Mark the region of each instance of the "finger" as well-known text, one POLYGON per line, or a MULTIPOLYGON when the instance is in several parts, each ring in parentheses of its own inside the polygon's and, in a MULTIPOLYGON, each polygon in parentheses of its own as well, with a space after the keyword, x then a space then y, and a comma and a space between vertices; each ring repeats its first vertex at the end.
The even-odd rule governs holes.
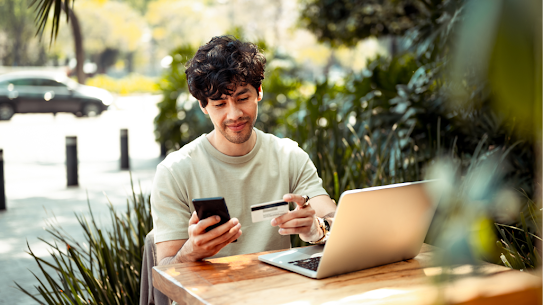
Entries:
POLYGON ((302 209, 298 209, 282 215, 272 219, 271 224, 273 226, 280 226, 285 223, 293 219, 298 218, 302 218, 311 217, 315 214, 315 210, 309 206, 309 207, 302 209))
POLYGON ((311 229, 310 225, 309 227, 304 227, 290 228, 284 229, 286 228, 281 228, 278 230, 279 234, 284 235, 302 234, 309 233, 311 229))
POLYGON ((200 234, 201 234, 205 233, 207 228, 219 222, 220 222, 220 217, 216 215, 204 219, 198 222, 194 229, 193 233, 200 234))
POLYGON ((292 194, 286 194, 283 196, 283 200, 289 202, 294 202, 299 205, 301 205, 305 204, 305 199, 302 195, 292 194))
MULTIPOLYGON (((232 218, 227 222, 207 232, 205 237, 203 241, 207 243, 212 241, 226 234, 233 228, 237 225, 239 224, 239 220, 236 218, 232 218)), ((219 243, 215 242, 214 245, 218 244, 219 243)))
POLYGON ((304 218, 296 218, 279 225, 279 227, 284 229, 293 228, 312 226, 314 219, 313 217, 306 217, 304 218))
POLYGON ((238 224, 239 224, 239 220, 236 218, 231 218, 229 221, 217 227, 210 231, 214 233, 212 234, 216 237, 220 236, 228 232, 230 229, 238 224))
MULTIPOLYGON (((223 248, 237 239, 242 235, 242 232, 240 228, 235 235, 231 237, 225 241, 212 247, 212 249, 210 252, 214 253, 209 256, 211 256, 215 255, 217 253, 223 248)), ((235 229, 234 227, 233 229, 235 229)))
POLYGON ((227 240, 228 241, 224 244, 226 245, 236 240, 242 235, 242 232, 241 227, 236 233, 234 236, 227 240))
MULTIPOLYGON (((213 248, 218 247, 216 246, 221 246, 220 248, 224 247, 224 246, 237 238, 238 234, 241 230, 241 225, 238 221, 238 223, 232 227, 223 234, 215 237, 209 240, 207 246, 213 248), (220 245, 225 244, 222 246, 220 245)), ((207 233, 211 233, 211 230, 210 232, 207 233)))

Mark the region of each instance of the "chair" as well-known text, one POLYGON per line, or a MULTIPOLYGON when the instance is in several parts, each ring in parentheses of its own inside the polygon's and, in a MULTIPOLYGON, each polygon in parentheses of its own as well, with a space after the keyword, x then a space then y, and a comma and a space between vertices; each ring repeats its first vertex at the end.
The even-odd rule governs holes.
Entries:
POLYGON ((145 239, 145 244, 142 259, 141 281, 140 292, 140 305, 170 305, 171 303, 167 296, 152 286, 152 267, 157 265, 156 248, 154 240, 154 233, 152 229, 147 235, 145 239))

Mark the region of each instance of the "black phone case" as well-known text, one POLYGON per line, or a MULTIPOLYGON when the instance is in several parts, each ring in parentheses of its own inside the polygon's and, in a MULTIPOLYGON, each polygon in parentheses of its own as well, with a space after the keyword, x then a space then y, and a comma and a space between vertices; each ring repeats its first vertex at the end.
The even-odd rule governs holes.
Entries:
POLYGON ((197 213, 199 219, 202 220, 212 216, 217 215, 221 218, 220 222, 207 228, 206 227, 206 232, 227 222, 231 219, 224 199, 223 197, 213 197, 211 198, 207 198, 193 199, 192 201, 195 209, 197 213))

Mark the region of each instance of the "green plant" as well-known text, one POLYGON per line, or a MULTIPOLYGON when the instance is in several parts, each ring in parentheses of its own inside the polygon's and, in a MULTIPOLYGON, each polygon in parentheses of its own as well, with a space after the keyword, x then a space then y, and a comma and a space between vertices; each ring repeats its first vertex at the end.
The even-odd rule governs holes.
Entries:
POLYGON ((496 223, 495 224, 501 238, 497 243, 503 252, 500 255, 501 260, 504 265, 511 268, 523 270, 534 269, 541 265, 541 255, 537 249, 536 241, 540 246, 542 241, 541 222, 541 207, 539 206, 524 193, 526 200, 523 211, 520 212, 520 222, 514 226, 504 224, 496 223))
POLYGON ((76 215, 85 236, 85 243, 75 239, 57 225, 50 223, 46 229, 54 238, 53 242, 39 238, 52 248, 50 252, 52 261, 39 257, 29 248, 28 252, 36 262, 45 279, 43 282, 35 273, 34 275, 41 285, 36 286, 38 293, 34 294, 24 289, 16 282, 17 288, 41 304, 139 304, 140 286, 140 275, 142 260, 142 253, 146 234, 152 229, 152 222, 149 197, 144 196, 141 192, 136 194, 132 184, 132 198, 127 199, 126 212, 118 214, 110 202, 111 229, 100 228, 95 219, 89 201, 90 220, 83 216, 76 215))
POLYGON ((409 133, 398 133, 398 125, 386 126, 374 129, 372 121, 377 117, 371 104, 363 108, 357 99, 343 93, 340 88, 330 88, 327 83, 318 84, 313 95, 287 112, 283 121, 287 131, 286 136, 298 142, 305 151, 309 154, 316 166, 325 188, 332 197, 338 200, 341 193, 345 190, 418 179, 417 163, 413 143, 409 138, 409 133), (405 143, 405 147, 400 147, 400 143, 405 143), (354 106, 353 100, 359 103, 354 106), (343 100, 348 102, 337 103, 343 100))

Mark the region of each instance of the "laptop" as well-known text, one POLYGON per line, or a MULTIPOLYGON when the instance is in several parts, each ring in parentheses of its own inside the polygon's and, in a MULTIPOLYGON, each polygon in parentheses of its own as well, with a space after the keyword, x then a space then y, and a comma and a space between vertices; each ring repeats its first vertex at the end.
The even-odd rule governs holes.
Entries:
POLYGON ((317 245, 287 250, 259 256, 260 261, 304 275, 311 278, 320 279, 396 262, 413 258, 419 253, 436 209, 438 199, 427 190, 436 180, 404 183, 346 191, 340 197, 329 237, 325 245, 317 245))

